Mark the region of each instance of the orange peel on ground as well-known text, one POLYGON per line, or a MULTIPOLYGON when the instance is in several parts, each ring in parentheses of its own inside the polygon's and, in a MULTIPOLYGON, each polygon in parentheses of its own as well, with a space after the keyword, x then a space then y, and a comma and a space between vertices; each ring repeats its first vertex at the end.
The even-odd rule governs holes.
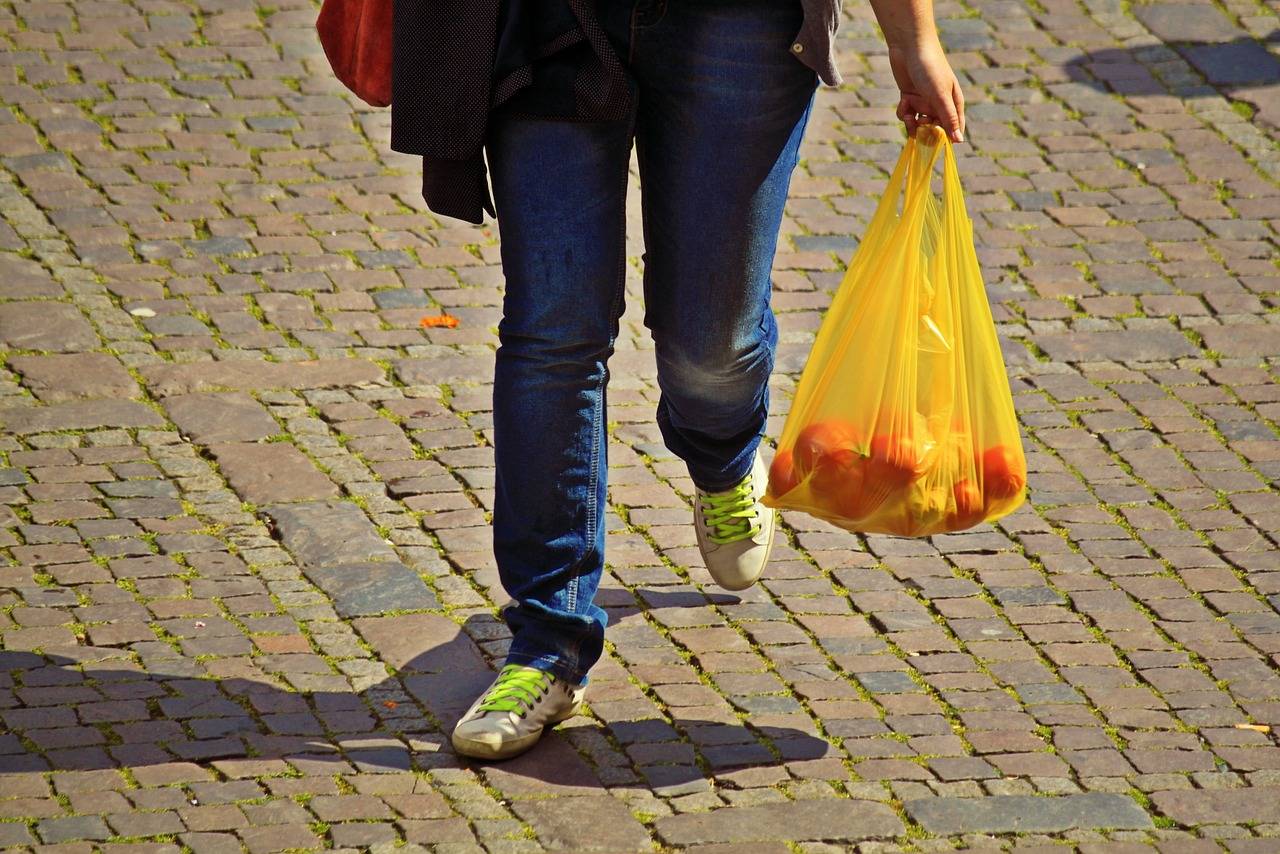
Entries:
POLYGON ((459 324, 458 318, 447 313, 443 313, 435 316, 425 316, 420 319, 420 326, 423 328, 456 328, 459 324))

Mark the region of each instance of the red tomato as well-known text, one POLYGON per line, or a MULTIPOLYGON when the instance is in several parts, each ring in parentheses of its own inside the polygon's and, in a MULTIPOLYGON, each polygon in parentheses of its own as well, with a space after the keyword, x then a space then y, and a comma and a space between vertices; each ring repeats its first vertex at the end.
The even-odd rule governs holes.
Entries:
POLYGON ((820 464, 813 477, 813 494, 824 498, 829 508, 836 514, 848 520, 861 519, 875 509, 876 502, 866 489, 865 459, 853 451, 841 451, 827 457, 820 464))
POLYGON ((982 457, 982 491, 988 500, 1001 500, 1015 497, 1023 491, 1026 477, 1025 468, 1018 455, 1011 449, 1002 445, 987 448, 982 457))
POLYGON ((911 437, 880 434, 872 438, 867 466, 867 476, 876 487, 900 488, 911 482, 917 475, 918 450, 911 437))
POLYGON ((799 484, 800 479, 795 470, 793 462, 793 453, 791 449, 777 451, 770 468, 769 475, 769 484, 770 492, 775 496, 782 496, 789 492, 799 484))
POLYGON ((859 522, 870 516, 877 510, 881 503, 874 494, 864 488, 861 483, 856 487, 849 487, 841 493, 836 509, 841 517, 850 522, 859 522))
POLYGON ((856 454, 858 439, 857 434, 851 424, 835 419, 812 423, 801 431, 794 446, 794 464, 799 477, 803 479, 816 470, 821 460, 842 451, 848 451, 856 454))
POLYGON ((972 527, 982 521, 985 511, 982 493, 972 481, 966 479, 955 483, 952 490, 955 505, 955 509, 953 513, 948 514, 946 522, 948 530, 960 530, 972 527))

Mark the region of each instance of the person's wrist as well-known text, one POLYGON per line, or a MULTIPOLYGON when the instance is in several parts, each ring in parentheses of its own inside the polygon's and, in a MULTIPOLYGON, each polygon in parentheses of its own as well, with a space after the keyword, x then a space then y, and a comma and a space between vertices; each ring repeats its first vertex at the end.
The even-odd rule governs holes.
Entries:
POLYGON ((941 51, 941 43, 936 31, 930 30, 923 32, 913 33, 909 36, 895 39, 889 42, 889 50, 905 56, 914 56, 941 51))

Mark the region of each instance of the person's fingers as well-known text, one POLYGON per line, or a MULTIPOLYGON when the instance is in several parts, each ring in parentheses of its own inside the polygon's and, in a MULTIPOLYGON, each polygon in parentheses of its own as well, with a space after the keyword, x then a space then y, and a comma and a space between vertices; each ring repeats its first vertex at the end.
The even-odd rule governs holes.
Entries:
POLYGON ((963 142, 962 126, 959 112, 953 100, 953 92, 941 93, 937 100, 936 110, 938 115, 938 122, 953 142, 963 142))
POLYGON ((898 118, 904 123, 908 136, 914 135, 918 123, 916 118, 917 113, 909 98, 905 96, 900 99, 896 113, 898 118))
POLYGON ((958 81, 953 81, 953 100, 959 117, 958 142, 963 142, 963 135, 966 127, 965 104, 963 92, 958 81))

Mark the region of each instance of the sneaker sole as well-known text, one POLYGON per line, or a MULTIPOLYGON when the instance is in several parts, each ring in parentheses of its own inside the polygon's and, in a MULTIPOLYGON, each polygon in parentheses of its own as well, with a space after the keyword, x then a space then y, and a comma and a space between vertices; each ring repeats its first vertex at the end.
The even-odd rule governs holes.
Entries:
POLYGON ((512 758, 529 750, 539 741, 546 729, 572 717, 578 713, 582 703, 577 703, 565 713, 550 718, 545 726, 541 729, 496 745, 460 736, 455 732, 451 737, 451 743, 456 753, 475 759, 490 760, 499 760, 512 758))

